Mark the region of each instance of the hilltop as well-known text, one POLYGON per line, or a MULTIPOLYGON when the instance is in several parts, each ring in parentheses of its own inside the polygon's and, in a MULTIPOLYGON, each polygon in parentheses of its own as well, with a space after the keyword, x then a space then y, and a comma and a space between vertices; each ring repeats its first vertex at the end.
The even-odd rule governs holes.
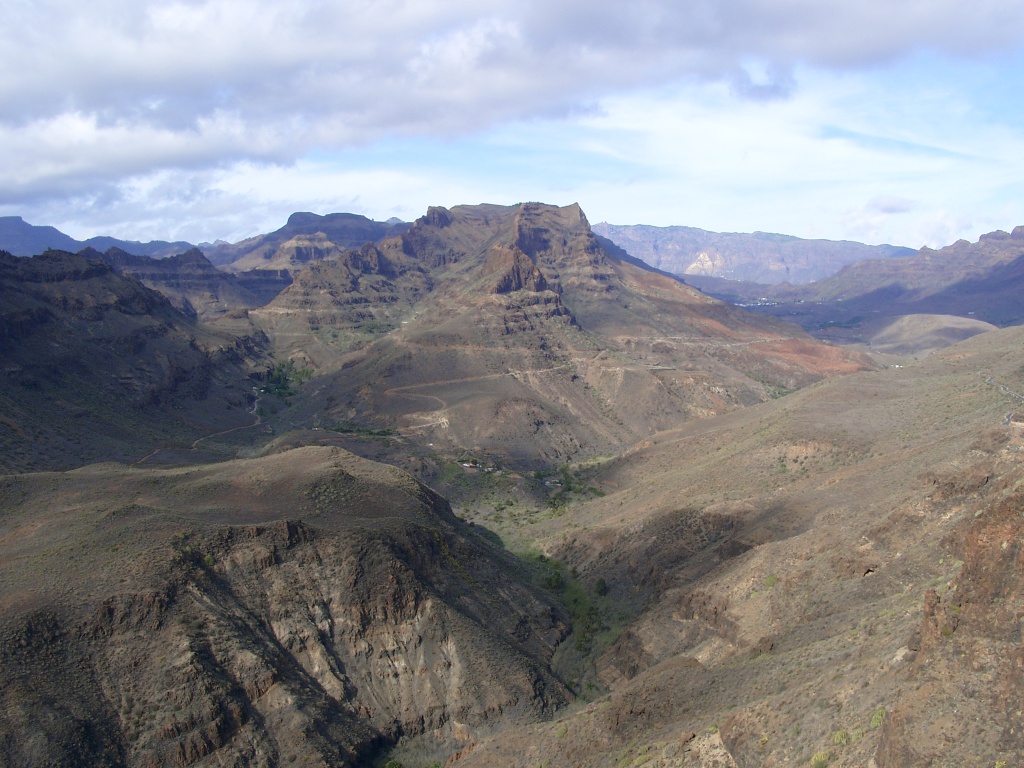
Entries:
POLYGON ((246 239, 234 244, 221 243, 204 248, 204 252, 211 262, 236 272, 255 269, 266 270, 295 270, 310 262, 337 257, 347 250, 397 234, 408 228, 408 224, 396 221, 378 222, 357 214, 345 213, 331 213, 323 216, 306 212, 292 213, 285 225, 276 231, 246 239))
POLYGON ((106 464, 60 473, 0 477, 0 514, 5 534, 0 540, 0 664, 5 682, 0 691, 0 760, 10 765, 181 765, 240 764, 361 765, 396 739, 421 737, 427 749, 442 753, 488 733, 549 717, 572 696, 547 668, 556 645, 569 632, 565 611, 530 584, 530 571, 456 519, 443 499, 402 473, 331 448, 304 448, 242 461, 169 469, 145 469, 106 464))

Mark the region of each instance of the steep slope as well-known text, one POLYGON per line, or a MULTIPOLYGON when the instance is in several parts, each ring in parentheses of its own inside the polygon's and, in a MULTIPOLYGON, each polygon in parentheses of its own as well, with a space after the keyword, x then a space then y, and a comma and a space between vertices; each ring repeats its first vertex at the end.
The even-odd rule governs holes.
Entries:
POLYGON ((172 306, 166 298, 131 277, 119 275, 103 262, 55 250, 33 258, 18 258, 0 252, 0 468, 4 471, 67 467, 106 458, 136 458, 164 442, 190 443, 202 434, 253 424, 248 359, 260 356, 260 338, 240 338, 203 329, 172 306))
POLYGON ((234 244, 221 243, 204 248, 205 253, 212 263, 226 267, 232 271, 261 270, 295 270, 310 262, 335 257, 346 249, 358 247, 403 232, 409 225, 395 221, 377 222, 360 215, 347 213, 333 213, 322 216, 311 213, 302 212, 292 214, 285 226, 276 231, 244 240, 234 244))
POLYGON ((281 765, 364 766, 377 751, 400 738, 422 740, 426 749, 450 751, 471 738, 546 718, 569 701, 569 692, 545 670, 555 646, 569 630, 562 610, 524 583, 530 574, 455 518, 443 500, 396 469, 358 459, 338 449, 304 448, 245 461, 159 470, 97 465, 66 473, 10 476, 0 480, 0 670, 0 761, 7 765, 144 766, 281 765))
POLYGON ((768 284, 788 283, 801 284, 817 281, 837 272, 846 265, 867 259, 894 259, 913 255, 913 249, 888 245, 872 246, 850 241, 807 240, 785 235, 756 232, 750 234, 709 232, 701 229, 680 226, 660 227, 645 225, 614 225, 602 222, 594 226, 594 230, 652 266, 677 275, 699 275, 768 284))
POLYGON ((526 532, 588 584, 600 583, 612 600, 641 609, 595 659, 596 673, 611 692, 577 714, 467 746, 452 766, 619 765, 774 767, 813 764, 899 766, 1016 765, 1024 758, 1024 735, 1019 714, 1021 577, 1020 516, 1024 471, 1022 328, 984 333, 912 365, 822 382, 780 400, 658 435, 588 476, 606 494, 561 516, 538 520, 526 532))
POLYGON ((865 358, 817 343, 793 327, 739 310, 704 296, 671 276, 647 268, 596 238, 579 206, 558 207, 532 203, 509 207, 481 205, 431 209, 403 235, 309 268, 271 304, 251 314, 279 352, 319 371, 308 387, 311 399, 295 406, 291 420, 309 424, 314 417, 387 425, 411 439, 446 450, 492 453, 508 461, 545 465, 618 451, 652 432, 770 398, 775 392, 796 388, 826 376, 869 367, 865 358))

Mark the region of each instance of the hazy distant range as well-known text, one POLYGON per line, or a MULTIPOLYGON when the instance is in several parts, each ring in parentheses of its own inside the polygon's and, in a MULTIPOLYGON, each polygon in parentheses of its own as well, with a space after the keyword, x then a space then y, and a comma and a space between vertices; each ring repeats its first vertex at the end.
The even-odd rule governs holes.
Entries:
POLYGON ((615 225, 603 222, 593 226, 594 232, 611 240, 635 257, 661 270, 679 275, 701 275, 766 284, 803 284, 813 282, 838 272, 845 265, 868 259, 909 257, 916 253, 915 249, 890 245, 871 246, 851 241, 811 240, 785 235, 760 232, 748 233, 720 233, 684 226, 615 225))

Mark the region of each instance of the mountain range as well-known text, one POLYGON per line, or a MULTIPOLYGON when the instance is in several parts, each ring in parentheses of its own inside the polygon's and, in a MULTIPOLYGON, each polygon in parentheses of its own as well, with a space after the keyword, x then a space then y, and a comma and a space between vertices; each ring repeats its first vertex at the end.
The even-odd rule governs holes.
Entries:
POLYGON ((762 293, 746 308, 712 297, 594 232, 578 205, 432 207, 412 224, 296 213, 280 231, 220 251, 218 267, 199 249, 156 260, 114 248, 0 257, 0 764, 106 766, 649 766, 653 768, 1013 765, 1024 759, 1019 619, 1024 611, 1020 452, 1024 446, 1024 341, 1012 318, 1019 230, 912 256, 862 262, 803 290, 819 291, 815 324, 762 293), (842 314, 848 301, 879 311, 871 323, 842 314), (871 345, 843 346, 820 341, 809 330, 871 345))
POLYGON ((145 243, 134 241, 126 241, 107 236, 98 236, 80 242, 51 226, 38 226, 29 224, 18 216, 1 216, 0 221, 0 249, 16 256, 30 256, 42 253, 48 249, 76 252, 85 248, 101 251, 112 247, 121 249, 134 255, 160 257, 172 256, 188 250, 192 245, 185 242, 152 241, 145 243))
MULTIPOLYGON (((897 258, 914 254, 912 249, 896 246, 871 246, 849 241, 807 240, 785 235, 762 233, 717 233, 691 227, 656 227, 645 225, 614 225, 603 222, 594 226, 594 233, 612 241, 648 265, 679 276, 700 275, 752 282, 801 284, 822 279, 850 263, 871 258, 897 258)), ((410 225, 395 218, 383 223, 352 213, 317 214, 302 212, 292 214, 279 230, 233 243, 198 244, 199 248, 213 264, 238 273, 250 270, 295 270, 312 261, 336 257, 346 250, 404 232, 410 225)), ((0 217, 0 249, 19 256, 32 255, 51 248, 75 252, 87 247, 101 252, 113 247, 135 256, 165 257, 182 253, 195 246, 182 242, 130 242, 104 236, 79 242, 52 227, 31 226, 18 217, 0 217)))

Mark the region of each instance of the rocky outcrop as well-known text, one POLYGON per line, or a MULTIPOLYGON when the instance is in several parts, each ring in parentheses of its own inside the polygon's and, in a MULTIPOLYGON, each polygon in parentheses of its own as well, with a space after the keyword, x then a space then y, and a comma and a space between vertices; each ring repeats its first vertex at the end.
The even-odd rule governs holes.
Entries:
POLYGON ((490 275, 493 281, 491 293, 501 294, 524 290, 535 292, 547 290, 548 284, 541 270, 518 248, 509 249, 496 247, 490 250, 485 258, 483 270, 490 275))

